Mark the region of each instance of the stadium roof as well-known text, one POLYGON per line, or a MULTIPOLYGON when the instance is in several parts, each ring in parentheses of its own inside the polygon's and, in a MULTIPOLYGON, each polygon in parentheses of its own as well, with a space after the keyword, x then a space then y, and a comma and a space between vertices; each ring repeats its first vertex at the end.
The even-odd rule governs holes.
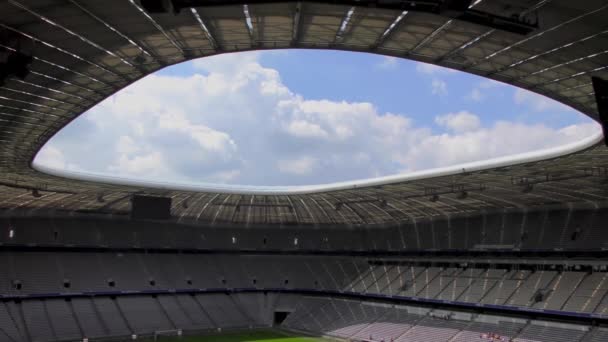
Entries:
POLYGON ((426 62, 487 77, 540 93, 570 106, 597 120, 598 114, 590 76, 608 79, 608 28, 605 21, 608 5, 604 0, 571 1, 565 0, 495 0, 473 1, 474 6, 464 12, 439 6, 443 1, 263 1, 211 0, 200 7, 180 9, 179 13, 149 14, 136 1, 50 0, 8 0, 0 3, 0 56, 5 56, 17 73, 30 55, 34 56, 26 78, 9 77, 0 89, 0 205, 9 214, 45 215, 77 212, 118 214, 128 212, 132 193, 147 193, 173 197, 173 215, 197 223, 274 224, 337 224, 360 225, 391 224, 436 216, 476 213, 483 210, 528 209, 573 205, 596 208, 607 204, 608 151, 595 136, 573 147, 559 149, 542 157, 537 155, 504 162, 429 173, 414 177, 404 176, 347 186, 286 192, 263 189, 195 189, 137 184, 109 184, 94 180, 75 180, 38 171, 31 165, 36 153, 57 131, 91 107, 135 81, 166 66, 194 58, 235 51, 290 48, 337 49, 370 52, 426 62))

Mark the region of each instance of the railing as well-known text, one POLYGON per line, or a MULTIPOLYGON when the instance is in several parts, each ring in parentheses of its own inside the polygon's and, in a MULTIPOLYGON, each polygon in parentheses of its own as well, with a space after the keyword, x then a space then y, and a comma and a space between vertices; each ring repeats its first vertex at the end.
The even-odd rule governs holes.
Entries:
POLYGON ((30 300, 54 298, 67 298, 90 297, 149 295, 176 294, 200 294, 223 293, 287 293, 323 296, 356 298, 360 300, 378 300, 425 306, 433 306, 499 313, 507 313, 529 317, 548 317, 566 320, 608 322, 608 315, 599 314, 540 309, 529 307, 523 307, 507 305, 499 305, 463 302, 403 296, 381 294, 361 293, 346 291, 325 290, 298 288, 203 288, 191 289, 173 289, 114 291, 95 291, 27 294, 20 295, 10 294, 0 295, 0 300, 30 300))

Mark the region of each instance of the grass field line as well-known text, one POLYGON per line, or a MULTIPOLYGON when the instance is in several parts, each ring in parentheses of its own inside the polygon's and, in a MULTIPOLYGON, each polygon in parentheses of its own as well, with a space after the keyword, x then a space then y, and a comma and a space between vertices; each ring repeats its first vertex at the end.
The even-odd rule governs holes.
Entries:
POLYGON ((168 337, 162 337, 157 340, 159 342, 239 342, 328 342, 333 340, 319 337, 302 336, 292 332, 269 330, 255 330, 257 331, 252 331, 217 334, 213 334, 198 336, 168 337))

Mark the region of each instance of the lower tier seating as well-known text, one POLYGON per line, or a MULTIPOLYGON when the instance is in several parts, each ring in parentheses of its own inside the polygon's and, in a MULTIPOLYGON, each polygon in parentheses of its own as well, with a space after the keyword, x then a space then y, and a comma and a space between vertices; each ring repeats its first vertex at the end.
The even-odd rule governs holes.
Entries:
MULTIPOLYGON (((450 266, 428 265, 406 260, 383 263, 363 257, 284 255, 189 254, 117 252, 0 252, 0 296, 18 296, 30 294, 50 294, 115 291, 240 288, 273 289, 307 289, 327 291, 345 291, 358 293, 420 298, 463 303, 476 303, 595 314, 608 316, 608 273, 604 270, 560 270, 546 266, 521 270, 516 263, 509 269, 490 264, 464 268, 455 260, 450 266)), ((142 304, 141 311, 154 306, 166 310, 179 304, 195 311, 196 302, 155 302, 142 304)), ((117 300, 113 305, 106 304, 101 314, 113 315, 118 306, 130 305, 117 300)), ((36 317, 49 307, 36 307, 29 311, 36 317)), ((80 303, 74 307, 86 314, 92 309, 80 303)), ((109 330, 125 331, 125 327, 109 325, 109 330)), ((50 304, 55 309, 65 312, 64 305, 50 304)), ((238 315, 256 316, 255 312, 245 312, 238 315)), ((139 323, 135 322, 134 330, 139 331, 139 323)), ((177 317, 177 321, 184 321, 185 317, 177 317)), ((216 314, 223 315, 219 307, 216 314)))
POLYGON ((156 331, 179 330, 190 332, 207 332, 228 331, 234 329, 278 328, 345 339, 351 341, 436 342, 505 341, 530 342, 594 342, 607 341, 608 329, 604 328, 512 317, 464 312, 331 297, 261 292, 257 293, 219 294, 195 294, 134 295, 111 297, 83 297, 67 299, 29 299, 0 302, 0 342, 21 342, 80 341, 84 338, 96 339, 111 337, 152 336, 156 331), (274 322, 274 312, 289 313, 283 322, 274 322))
POLYGON ((282 325, 292 330, 309 332, 351 341, 436 342, 479 342, 502 341, 533 342, 582 342, 599 341, 608 336, 608 329, 588 326, 515 318, 497 315, 487 315, 447 311, 406 306, 398 306, 378 303, 360 302, 347 299, 331 298, 302 297, 298 303, 296 309, 282 325), (362 312, 371 313, 365 316, 357 315, 362 312), (346 307, 350 307, 351 311, 342 311, 346 307))

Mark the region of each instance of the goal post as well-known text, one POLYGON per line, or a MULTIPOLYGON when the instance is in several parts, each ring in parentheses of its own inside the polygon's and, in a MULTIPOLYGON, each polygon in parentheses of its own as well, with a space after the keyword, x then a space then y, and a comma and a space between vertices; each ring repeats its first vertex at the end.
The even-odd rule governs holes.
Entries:
POLYGON ((183 333, 181 329, 174 329, 170 330, 163 330, 155 331, 154 334, 153 339, 155 342, 158 341, 174 340, 176 338, 181 338, 183 333))

